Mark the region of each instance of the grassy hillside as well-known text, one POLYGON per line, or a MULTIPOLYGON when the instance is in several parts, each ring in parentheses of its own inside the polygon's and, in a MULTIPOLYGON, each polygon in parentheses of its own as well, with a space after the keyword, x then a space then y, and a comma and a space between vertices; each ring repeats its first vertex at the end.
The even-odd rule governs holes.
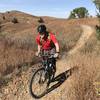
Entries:
MULTIPOLYGON (((51 100, 51 97, 53 98, 52 100, 67 100, 65 99, 72 100, 98 100, 100 99, 96 98, 95 89, 94 83, 99 81, 100 71, 100 42, 96 37, 96 32, 94 31, 88 39, 84 42, 84 45, 76 52, 74 54, 68 55, 69 52, 74 49, 85 31, 84 30, 86 29, 82 29, 81 25, 87 25, 92 28, 90 29, 95 29, 95 25, 99 24, 98 19, 96 18, 73 19, 70 20, 66 19, 61 19, 50 17, 43 16, 45 17, 41 17, 46 25, 48 30, 49 31, 54 33, 59 41, 61 53, 61 60, 57 62, 58 69, 57 69, 59 74, 64 71, 68 69, 67 67, 73 68, 75 66, 79 69, 74 73, 72 75, 62 86, 63 87, 59 87, 58 91, 55 91, 48 96, 43 98, 43 100, 51 100), (61 98, 63 97, 64 99, 61 98)), ((31 63, 34 65, 32 68, 34 69, 34 66, 38 63, 38 59, 34 55, 37 48, 37 46, 35 42, 35 38, 37 34, 37 27, 40 23, 39 22, 40 17, 30 15, 22 12, 16 11, 10 11, 12 12, 1 13, 0 16, 0 89, 1 87, 0 92, 2 94, 1 99, 4 100, 13 100, 12 97, 13 96, 18 99, 18 95, 20 99, 21 98, 24 98, 21 100, 26 100, 31 99, 31 97, 28 92, 28 87, 26 86, 29 82, 30 77, 32 73, 31 70, 32 70, 30 65, 31 63), (16 17, 18 21, 18 23, 12 23, 12 18, 16 17), (5 92, 7 88, 11 93, 5 92), (20 88, 24 89, 22 90, 24 91, 20 91, 20 88), (25 88, 22 87, 25 86, 25 88), (25 97, 23 97, 24 94, 25 97), (4 16, 5 18, 2 17, 4 16)))

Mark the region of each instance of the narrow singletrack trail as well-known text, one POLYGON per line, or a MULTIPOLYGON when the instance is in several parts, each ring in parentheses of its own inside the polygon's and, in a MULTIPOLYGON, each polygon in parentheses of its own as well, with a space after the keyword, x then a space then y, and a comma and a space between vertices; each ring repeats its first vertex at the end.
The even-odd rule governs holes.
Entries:
POLYGON ((95 30, 91 27, 87 25, 81 25, 81 27, 83 31, 83 32, 75 47, 73 48, 71 48, 73 49, 69 51, 68 54, 72 54, 78 51, 78 49, 82 47, 87 41, 90 37, 94 31, 95 30))

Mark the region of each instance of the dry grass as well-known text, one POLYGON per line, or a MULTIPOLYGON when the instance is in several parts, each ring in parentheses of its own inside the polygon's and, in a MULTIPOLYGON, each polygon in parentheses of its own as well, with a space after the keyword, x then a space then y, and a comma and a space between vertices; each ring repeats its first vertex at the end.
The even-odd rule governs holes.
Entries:
MULTIPOLYGON (((0 44, 1 44, 0 46, 1 50, 0 48, 0 52, 2 55, 0 57, 1 62, 0 63, 0 71, 1 73, 5 73, 5 75, 13 71, 13 69, 17 67, 18 65, 26 62, 30 62, 34 56, 34 51, 36 51, 37 47, 36 48, 35 38, 36 34, 31 33, 25 33, 27 32, 26 30, 24 34, 23 30, 21 34, 21 32, 19 33, 15 33, 17 34, 13 33, 13 34, 8 32, 4 32, 0 33, 0 44)), ((80 36, 82 31, 79 26, 74 26, 70 27, 69 25, 68 31, 67 29, 65 33, 63 30, 64 33, 61 32, 62 30, 57 34, 56 35, 58 40, 60 44, 61 51, 62 53, 70 50, 76 43, 80 36), (73 28, 73 31, 70 32, 71 28, 73 28)), ((55 33, 58 31, 56 30, 51 30, 55 33)), ((35 32, 36 33, 36 29, 35 32)))
POLYGON ((90 38, 80 50, 80 52, 87 55, 88 54, 96 53, 93 55, 97 56, 95 55, 100 55, 100 41, 97 39, 96 34, 95 32, 93 35, 92 33, 92 36, 90 38))
POLYGON ((71 84, 71 87, 69 91, 70 95, 68 95, 70 99, 71 100, 72 100, 71 98, 74 98, 72 99, 75 100, 96 100, 96 91, 94 86, 94 82, 96 81, 99 82, 98 77, 99 75, 100 77, 100 60, 99 62, 100 58, 100 54, 99 56, 95 56, 94 54, 86 54, 88 55, 84 54, 80 53, 81 54, 76 54, 72 56, 68 57, 68 61, 67 62, 69 65, 73 67, 74 66, 78 66, 78 71, 73 75, 73 79, 70 84, 71 84))
MULTIPOLYGON (((21 64, 23 64, 26 62, 31 62, 31 61, 34 56, 34 52, 36 49, 35 37, 36 35, 36 26, 39 24, 36 22, 36 18, 31 17, 33 16, 28 16, 24 22, 23 21, 23 14, 16 14, 17 18, 21 21, 21 23, 14 25, 12 23, 8 22, 2 27, 2 32, 0 35, 0 76, 6 75, 12 72, 13 72, 13 70, 21 64), (28 23, 26 22, 29 21, 28 23), (32 19, 32 23, 31 21, 32 19)), ((98 76, 100 76, 100 43, 96 38, 95 34, 93 34, 83 47, 79 50, 81 51, 76 54, 71 56, 69 56, 66 58, 68 66, 78 66, 79 71, 78 69, 77 73, 73 74, 73 78, 70 82, 71 86, 69 90, 68 91, 68 95, 66 92, 66 88, 64 88, 64 92, 62 89, 63 98, 69 97, 66 99, 71 100, 96 100, 96 97, 93 83, 96 81, 98 81, 98 76)), ((67 52, 73 47, 75 46, 81 35, 82 31, 80 27, 81 24, 86 24, 92 26, 96 26, 94 25, 99 24, 97 19, 96 18, 82 19, 75 19, 71 20, 57 19, 53 18, 43 17, 46 24, 48 28, 48 30, 54 33, 55 33, 60 44, 61 51, 62 53, 67 52)), ((35 59, 34 62, 35 64, 35 59)), ((14 13, 11 16, 10 14, 11 17, 14 13)))
POLYGON ((78 66, 79 71, 77 71, 79 72, 73 75, 76 75, 72 77, 74 77, 72 81, 72 90, 69 96, 71 97, 69 98, 74 98, 74 100, 99 100, 99 98, 97 96, 95 87, 94 83, 96 82, 100 82, 99 78, 100 76, 100 43, 96 37, 96 36, 95 32, 86 43, 80 50, 81 51, 73 55, 66 57, 68 58, 68 62, 66 62, 70 65, 68 66, 78 66))
POLYGON ((69 90, 66 94, 67 99, 70 100, 99 100, 98 96, 97 96, 95 87, 94 83, 96 82, 100 82, 99 77, 100 79, 100 42, 97 40, 95 32, 86 43, 80 50, 80 51, 75 54, 71 55, 68 55, 66 59, 67 63, 66 61, 67 66, 72 66, 70 67, 76 66, 78 67, 78 71, 77 72, 73 74, 73 80, 70 81, 70 88, 68 88, 69 90))
POLYGON ((8 34, 4 34, 0 36, 0 55, 1 53, 0 58, 0 72, 6 75, 7 74, 12 72, 14 68, 18 67, 17 66, 26 62, 30 62, 31 61, 33 56, 34 56, 34 50, 36 49, 36 45, 35 42, 34 42, 31 34, 27 34, 22 37, 20 36, 19 38, 18 35, 16 36, 17 35, 13 36, 8 34))
POLYGON ((67 33, 68 29, 67 31, 63 33, 64 32, 60 32, 59 34, 56 34, 58 40, 60 45, 61 51, 62 52, 67 52, 74 46, 75 46, 76 43, 80 37, 82 32, 81 28, 78 26, 72 26, 71 28, 70 26, 70 31, 72 27, 73 29, 74 30, 70 32, 72 33, 68 32, 67 33))

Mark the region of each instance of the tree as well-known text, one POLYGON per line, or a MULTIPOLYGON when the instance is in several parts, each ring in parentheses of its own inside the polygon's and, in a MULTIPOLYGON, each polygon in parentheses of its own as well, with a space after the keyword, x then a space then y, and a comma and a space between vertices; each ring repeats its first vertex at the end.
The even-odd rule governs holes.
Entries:
POLYGON ((99 17, 100 19, 100 0, 92 0, 95 5, 96 5, 97 11, 97 17, 99 17))
POLYGON ((81 7, 77 8, 73 9, 73 10, 70 15, 69 18, 84 18, 89 16, 88 10, 84 7, 81 7))
MULTIPOLYGON (((97 16, 99 19, 100 22, 100 0, 93 0, 93 2, 96 6, 97 10, 97 16)), ((96 27, 96 35, 98 40, 100 40, 100 25, 96 25, 95 29, 96 27)))
POLYGON ((77 18, 75 16, 75 14, 72 10, 69 17, 71 19, 77 18))

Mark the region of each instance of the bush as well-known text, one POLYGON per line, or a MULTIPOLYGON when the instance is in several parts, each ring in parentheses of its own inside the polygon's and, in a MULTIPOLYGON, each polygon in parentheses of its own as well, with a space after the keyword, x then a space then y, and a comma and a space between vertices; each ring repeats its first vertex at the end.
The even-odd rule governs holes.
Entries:
POLYGON ((18 24, 18 19, 14 17, 12 20, 12 23, 16 24, 17 22, 18 24))
POLYGON ((1 27, 2 29, 1 23, 0 21, 0 33, 1 31, 1 27))
POLYGON ((6 19, 4 15, 3 15, 2 19, 3 18, 4 21, 6 19))
POLYGON ((96 25, 96 35, 98 40, 100 40, 100 26, 96 25))
POLYGON ((44 23, 44 20, 40 17, 41 18, 37 21, 40 23, 44 23))

